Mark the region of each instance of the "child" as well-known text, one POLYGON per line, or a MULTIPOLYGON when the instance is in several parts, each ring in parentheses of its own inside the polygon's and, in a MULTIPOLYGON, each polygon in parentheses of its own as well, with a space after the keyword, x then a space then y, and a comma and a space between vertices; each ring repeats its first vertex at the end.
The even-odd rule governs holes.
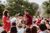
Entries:
POLYGON ((18 19, 16 21, 17 26, 19 24, 23 24, 21 23, 23 15, 20 13, 18 15, 18 19))

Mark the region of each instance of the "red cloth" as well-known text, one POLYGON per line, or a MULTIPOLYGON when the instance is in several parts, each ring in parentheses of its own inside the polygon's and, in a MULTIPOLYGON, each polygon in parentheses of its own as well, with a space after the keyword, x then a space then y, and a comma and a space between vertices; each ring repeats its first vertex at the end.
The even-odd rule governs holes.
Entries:
POLYGON ((23 21, 25 19, 27 22, 27 24, 25 25, 30 26, 34 23, 33 22, 32 17, 29 15, 24 15, 23 17, 23 21))
POLYGON ((4 16, 2 19, 4 24, 3 29, 7 31, 8 32, 9 31, 11 26, 10 22, 8 23, 5 21, 10 19, 9 18, 4 16))
POLYGON ((37 26, 40 24, 41 20, 38 20, 36 23, 37 26))

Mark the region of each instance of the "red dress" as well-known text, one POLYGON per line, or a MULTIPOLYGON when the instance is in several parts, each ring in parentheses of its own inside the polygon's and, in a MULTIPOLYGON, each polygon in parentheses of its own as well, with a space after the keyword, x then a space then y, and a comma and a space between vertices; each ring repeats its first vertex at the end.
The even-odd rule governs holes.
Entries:
POLYGON ((41 22, 42 21, 38 19, 38 21, 36 23, 37 27, 41 22))
POLYGON ((9 18, 4 16, 3 17, 2 19, 4 24, 3 29, 7 31, 8 32, 9 31, 11 26, 10 21, 9 23, 5 22, 10 19, 9 18))
POLYGON ((23 17, 23 21, 24 19, 28 22, 27 23, 26 25, 30 27, 33 23, 32 17, 29 15, 24 15, 23 17))

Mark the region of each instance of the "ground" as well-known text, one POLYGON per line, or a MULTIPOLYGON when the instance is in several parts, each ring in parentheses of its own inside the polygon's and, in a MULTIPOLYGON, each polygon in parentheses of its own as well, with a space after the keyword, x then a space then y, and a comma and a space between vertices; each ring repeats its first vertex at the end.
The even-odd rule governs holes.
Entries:
POLYGON ((0 33, 4 30, 2 29, 4 28, 0 27, 0 33))

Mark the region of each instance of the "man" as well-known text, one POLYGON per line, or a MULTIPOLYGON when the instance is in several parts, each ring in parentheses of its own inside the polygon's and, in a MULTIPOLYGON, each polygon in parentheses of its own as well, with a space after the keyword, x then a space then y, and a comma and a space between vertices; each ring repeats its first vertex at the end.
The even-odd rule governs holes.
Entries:
POLYGON ((13 27, 11 27, 10 33, 17 33, 17 29, 14 25, 13 27))
POLYGON ((27 24, 26 24, 29 28, 33 23, 32 18, 29 14, 29 11, 27 10, 24 11, 25 15, 23 16, 23 20, 26 20, 27 22, 27 24))
POLYGON ((46 19, 45 24, 48 30, 50 30, 49 20, 47 20, 46 19))
POLYGON ((46 25, 44 24, 39 24, 39 33, 50 33, 47 29, 46 25))

